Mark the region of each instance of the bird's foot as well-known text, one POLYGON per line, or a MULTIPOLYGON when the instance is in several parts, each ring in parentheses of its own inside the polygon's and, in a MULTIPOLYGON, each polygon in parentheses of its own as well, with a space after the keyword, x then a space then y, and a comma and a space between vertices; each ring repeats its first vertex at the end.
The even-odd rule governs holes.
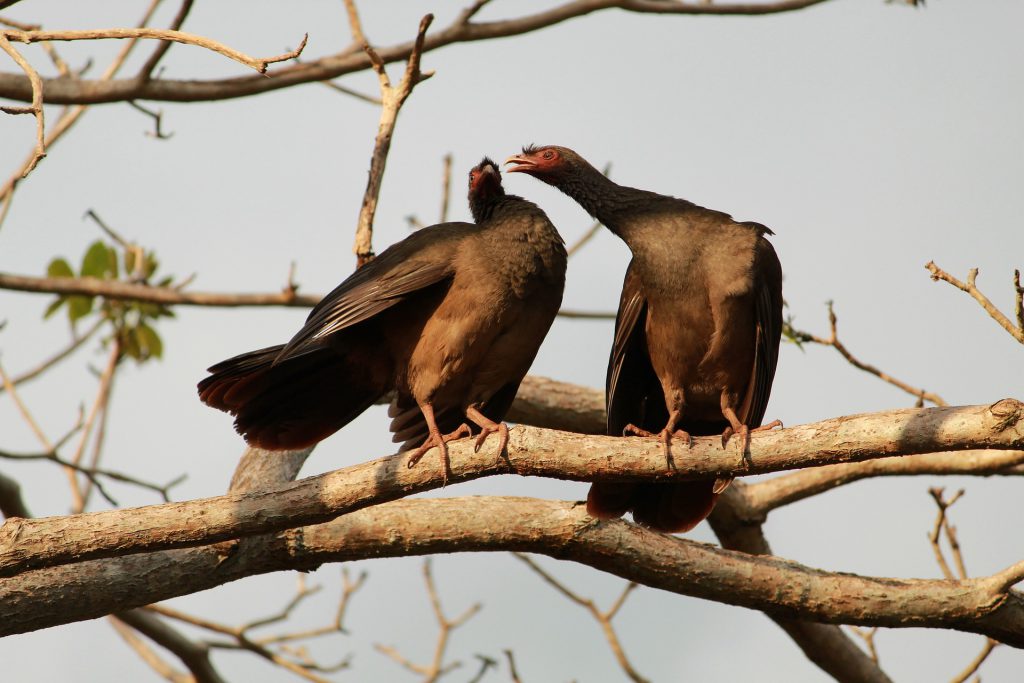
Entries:
POLYGON ((623 429, 622 435, 625 436, 636 435, 634 436, 651 437, 656 436, 656 433, 637 427, 631 423, 626 425, 623 429))
POLYGON ((446 483, 449 467, 447 442, 471 435, 471 429, 467 424, 463 423, 455 430, 447 434, 442 434, 438 431, 432 431, 420 447, 411 453, 407 463, 408 468, 413 468, 432 447, 438 447, 443 471, 446 483))
POLYGON ((750 429, 745 425, 741 424, 735 428, 731 426, 727 427, 722 434, 722 445, 723 449, 727 447, 727 445, 733 436, 740 435, 743 440, 742 451, 745 453, 749 445, 750 437, 750 429))
POLYGON ((764 431, 768 431, 773 429, 777 427, 782 429, 784 426, 781 420, 776 419, 768 423, 752 429, 749 431, 753 432, 764 431))
POLYGON ((475 441, 474 452, 478 452, 490 434, 497 433, 500 435, 499 448, 497 453, 498 457, 507 456, 507 446, 509 438, 509 432, 506 424, 502 422, 494 425, 486 425, 481 428, 482 430, 475 441))

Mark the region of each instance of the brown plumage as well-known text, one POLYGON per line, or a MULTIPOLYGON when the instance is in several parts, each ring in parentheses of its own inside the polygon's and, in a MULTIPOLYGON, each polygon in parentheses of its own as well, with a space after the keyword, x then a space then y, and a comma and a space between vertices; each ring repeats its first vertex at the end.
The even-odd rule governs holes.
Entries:
MULTIPOLYGON (((527 149, 505 162, 515 164, 509 171, 528 173, 560 189, 627 243, 633 256, 624 280, 607 377, 608 434, 657 436, 663 441, 670 468, 672 436, 689 441, 691 436, 721 434, 724 447, 734 433, 741 435, 741 446, 745 451, 751 429, 761 426, 776 368, 782 324, 781 267, 763 224, 736 222, 727 214, 703 208, 685 200, 617 185, 568 148, 551 146, 527 149)), ((588 496, 588 512, 600 518, 617 517, 631 510, 637 523, 666 532, 687 531, 708 515, 727 480, 701 480, 666 484, 593 483, 588 496)))
POLYGON ((212 374, 199 383, 199 396, 207 404, 235 415, 235 426, 250 445, 271 449, 295 449, 310 446, 338 430, 388 392, 396 392, 389 413, 394 440, 403 442, 401 450, 417 448, 408 461, 411 467, 430 447, 438 446, 447 473, 447 440, 478 432, 477 449, 491 432, 501 433, 499 453, 504 452, 508 433, 502 421, 560 306, 566 265, 565 244, 544 213, 531 202, 504 193, 497 165, 487 158, 469 173, 469 202, 475 223, 445 223, 426 228, 393 245, 344 281, 312 310, 303 328, 288 343, 236 356, 208 369, 212 374))

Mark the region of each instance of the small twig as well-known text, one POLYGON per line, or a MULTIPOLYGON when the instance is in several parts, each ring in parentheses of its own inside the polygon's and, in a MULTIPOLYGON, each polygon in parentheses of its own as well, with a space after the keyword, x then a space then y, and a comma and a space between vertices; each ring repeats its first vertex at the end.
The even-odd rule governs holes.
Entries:
POLYGON ((962 282, 937 266, 934 262, 930 261, 925 267, 931 274, 931 279, 935 281, 942 280, 967 293, 978 302, 985 311, 1017 341, 1024 345, 1024 291, 1021 287, 1020 282, 1019 271, 1015 271, 1014 281, 1016 326, 976 287, 976 279, 979 272, 977 268, 973 268, 969 271, 966 283, 962 282))
POLYGON ((480 668, 474 676, 466 683, 479 683, 490 669, 498 667, 498 661, 491 657, 479 654, 475 654, 476 658, 480 661, 480 668))
MULTIPOLYGON (((96 397, 86 417, 79 442, 71 461, 76 467, 81 464, 93 429, 99 418, 106 408, 114 376, 116 369, 122 358, 122 349, 119 337, 115 334, 107 362, 101 375, 96 397)), ((72 509, 74 513, 83 512, 88 501, 94 478, 89 478, 86 485, 80 488, 81 492, 81 499, 76 501, 72 509)), ((88 467, 87 470, 94 470, 96 467, 88 467)))
POLYGON ((344 617, 350 600, 353 594, 361 588, 367 577, 366 572, 362 572, 357 580, 351 581, 348 570, 349 569, 342 567, 342 592, 333 623, 323 627, 265 637, 254 641, 261 645, 267 645, 290 642, 296 640, 312 638, 334 633, 346 633, 344 626, 344 617))
POLYGON ((835 348, 850 364, 859 369, 873 375, 913 396, 918 398, 918 407, 923 407, 925 400, 939 406, 945 406, 949 404, 939 395, 910 385, 894 377, 874 366, 863 362, 856 358, 838 338, 837 329, 837 317, 834 311, 833 304, 830 300, 827 304, 830 329, 830 336, 825 338, 791 328, 791 333, 798 343, 814 343, 835 348))
POLYGON ((196 46, 215 52, 253 69, 264 75, 269 65, 290 60, 301 54, 306 45, 308 34, 302 39, 297 49, 274 56, 263 58, 255 58, 236 50, 217 41, 206 37, 174 30, 140 27, 133 28, 96 29, 92 30, 34 31, 0 30, 0 46, 7 40, 28 44, 46 41, 68 41, 118 39, 154 39, 196 46))
POLYGON ((463 10, 456 19, 455 24, 468 25, 470 20, 486 5, 492 0, 475 0, 473 4, 463 10))
POLYGON ((966 579, 967 574, 955 534, 955 528, 949 525, 947 514, 947 510, 964 495, 965 490, 961 489, 948 501, 944 499, 944 489, 939 487, 931 487, 929 492, 938 507, 938 513, 932 531, 929 535, 929 539, 938 564, 945 578, 949 580, 966 579), (940 545, 941 535, 944 530, 959 573, 959 578, 952 571, 945 557, 940 545))
MULTIPOLYGON (((31 83, 32 95, 31 105, 27 107, 17 106, 1 106, 0 110, 8 114, 32 114, 36 120, 36 144, 33 154, 21 171, 20 178, 25 179, 36 166, 40 160, 46 156, 44 113, 43 108, 43 86, 40 76, 12 45, 9 40, 9 32, 0 30, 0 48, 10 56, 24 72, 31 83)), ((13 33, 26 33, 16 31, 13 33)))
POLYGON ((109 620, 110 624, 126 643, 157 675, 171 683, 194 683, 196 679, 177 670, 164 660, 138 636, 134 630, 118 618, 111 616, 109 620))
POLYGON ((427 14, 420 22, 413 49, 407 61, 405 72, 398 86, 393 87, 384 67, 382 58, 367 41, 353 0, 345 0, 353 39, 367 54, 378 77, 383 104, 367 184, 360 211, 353 250, 357 258, 357 267, 362 266, 374 257, 372 243, 373 223, 384 172, 398 113, 402 106, 417 84, 432 76, 434 72, 420 72, 420 62, 426 33, 433 19, 433 14, 427 14))
POLYGON ((502 650, 508 661, 512 683, 522 683, 521 679, 517 670, 513 653, 511 649, 502 650))
MULTIPOLYGON (((173 44, 171 41, 161 41, 148 58, 137 74, 136 79, 141 82, 146 82, 150 80, 159 63, 173 44)), ((170 29, 175 30, 180 29, 184 22, 193 5, 193 0, 184 0, 181 5, 177 14, 171 22, 170 29)), ((159 133, 159 118, 157 124, 157 129, 159 133)))
POLYGON ((850 630, 864 642, 870 657, 877 664, 879 664, 879 658, 874 639, 878 631, 878 627, 873 627, 869 629, 863 629, 857 626, 849 626, 850 630))
POLYGON ((442 200, 439 221, 441 223, 447 222, 449 213, 450 192, 452 169, 452 154, 449 153, 444 156, 443 161, 442 186, 442 200))
POLYGON ((154 123, 154 131, 145 131, 145 135, 157 139, 165 140, 173 137, 174 133, 164 133, 162 130, 162 118, 163 114, 162 110, 151 110, 139 104, 133 100, 129 100, 128 103, 131 107, 151 118, 154 123))
POLYGON ((635 683, 647 683, 647 679, 634 669, 628 659, 611 622, 628 596, 638 585, 632 582, 628 583, 620 595, 609 610, 603 612, 599 610, 593 600, 581 597, 544 570, 526 554, 515 552, 511 553, 526 564, 547 583, 572 601, 586 609, 599 624, 604 632, 605 638, 623 672, 635 683))
MULTIPOLYGON (((107 322, 101 318, 95 321, 85 332, 73 338, 71 343, 59 352, 41 362, 36 366, 12 378, 11 383, 16 386, 34 379, 69 356, 87 341, 107 322)), ((5 386, 0 386, 0 394, 7 390, 5 386)))
MULTIPOLYGON (((994 649, 1000 643, 994 639, 988 638, 983 646, 982 650, 978 654, 965 669, 956 676, 951 679, 950 683, 966 683, 971 676, 976 673, 994 649)), ((980 683, 980 677, 974 679, 980 683)))
POLYGON ((461 666, 461 662, 455 661, 448 664, 442 663, 452 631, 465 623, 483 607, 477 602, 459 616, 449 620, 444 614, 432 575, 431 562, 429 558, 423 562, 423 573, 428 594, 434 614, 439 626, 439 633, 432 662, 428 665, 417 664, 405 658, 396 648, 380 644, 373 645, 377 650, 410 671, 424 676, 424 683, 433 683, 444 675, 461 666))

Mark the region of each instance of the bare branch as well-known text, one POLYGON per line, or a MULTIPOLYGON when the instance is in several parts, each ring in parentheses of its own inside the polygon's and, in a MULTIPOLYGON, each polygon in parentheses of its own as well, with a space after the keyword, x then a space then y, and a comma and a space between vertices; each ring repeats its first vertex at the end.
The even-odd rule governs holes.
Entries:
POLYGON ((978 269, 974 268, 969 271, 966 283, 960 281, 937 266, 934 262, 930 261, 925 267, 931 274, 931 279, 935 281, 942 280, 967 293, 1002 327, 1017 341, 1024 345, 1024 291, 1020 286, 1019 271, 1015 271, 1015 275, 1013 284, 1015 293, 1015 312, 1018 322, 1015 326, 976 286, 976 280, 978 273, 978 269))
MULTIPOLYGON (((74 337, 68 346, 31 368, 11 378, 11 382, 15 387, 36 378, 72 354, 86 342, 92 338, 95 334, 107 321, 101 318, 93 322, 91 326, 83 333, 74 337)), ((6 386, 0 386, 0 393, 6 392, 6 386)))
POLYGON ((572 601, 586 609, 601 627, 607 642, 620 667, 629 678, 636 683, 647 683, 647 679, 634 669, 628 659, 611 622, 614 617, 628 596, 638 585, 634 582, 629 582, 611 608, 605 612, 599 610, 593 600, 580 597, 542 568, 528 556, 522 553, 512 553, 525 563, 546 582, 572 601))
POLYGON ((110 622, 115 631, 119 634, 128 646, 158 675, 171 683, 194 683, 195 679, 176 670, 148 646, 143 639, 138 636, 133 629, 114 617, 110 617, 110 622))
MULTIPOLYGON (((174 43, 171 41, 161 41, 157 45, 153 52, 140 69, 136 77, 139 81, 144 82, 149 81, 158 65, 167 52, 174 43)), ((192 8, 193 0, 183 0, 178 12, 172 21, 170 27, 171 31, 180 29, 192 8)), ((157 137, 161 137, 159 133, 160 129, 160 119, 157 118, 156 126, 157 130, 157 137)))
MULTIPOLYGON (((1017 450, 1024 439, 1024 403, 1006 399, 989 406, 898 410, 829 420, 754 435, 745 456, 734 447, 724 450, 718 437, 695 437, 692 448, 675 458, 675 468, 667 471, 661 445, 651 440, 581 435, 519 426, 512 428, 506 458, 497 460, 492 452, 475 452, 470 438, 451 443, 449 484, 497 474, 511 473, 585 481, 677 480, 765 473, 779 470, 926 452, 988 448, 1017 450)), ((318 523, 358 509, 443 486, 446 477, 439 462, 424 461, 410 470, 406 453, 366 462, 271 489, 146 507, 35 520, 13 520, 0 527, 0 576, 9 576, 30 569, 89 559, 200 545, 318 523)))
POLYGON ((971 451, 924 453, 896 459, 873 460, 847 464, 833 465, 791 473, 743 486, 743 495, 748 505, 749 519, 761 519, 771 510, 865 478, 888 476, 934 475, 1021 476, 1024 472, 1014 468, 1024 463, 1024 450, 978 450, 971 451))
MULTIPOLYGON (((961 672, 958 675, 951 679, 950 683, 966 683, 970 677, 976 673, 994 649, 994 648, 1001 643, 988 637, 982 649, 972 662, 961 672)), ((975 680, 981 681, 980 677, 975 680)))
POLYGON ((798 342, 805 343, 809 342, 835 348, 851 365, 876 377, 918 398, 918 407, 923 406, 925 400, 939 406, 945 406, 949 404, 939 395, 910 385, 894 377, 874 366, 858 360, 845 346, 839 339, 837 333, 837 320, 831 300, 827 305, 830 330, 830 336, 825 338, 795 329, 791 331, 798 342))
POLYGON ((11 44, 8 37, 8 31, 0 30, 0 48, 12 58, 24 72, 31 84, 32 94, 31 106, 27 107, 20 107, 2 106, 0 110, 8 114, 32 114, 36 120, 36 147, 29 161, 24 167, 20 175, 21 179, 27 177, 42 158, 46 156, 45 139, 45 130, 43 104, 43 85, 40 76, 11 44))
POLYGON ((113 615, 115 629, 119 622, 131 627, 175 655, 192 674, 191 678, 186 677, 182 680, 194 680, 194 683, 225 683, 212 664, 209 657, 209 648, 204 644, 193 642, 161 620, 154 614, 142 609, 137 609, 113 615))
MULTIPOLYGON (((47 102, 58 104, 91 104, 129 100, 198 101, 236 98, 301 84, 328 80, 372 67, 370 57, 358 51, 346 50, 310 63, 297 64, 277 70, 271 80, 257 76, 212 80, 173 80, 155 79, 144 81, 135 78, 111 82, 93 81, 66 82, 60 79, 43 79, 47 102)), ((637 13, 701 15, 762 15, 796 11, 822 3, 827 0, 786 0, 758 3, 691 3, 674 0, 573 0, 533 14, 506 20, 477 23, 458 17, 447 27, 431 35, 423 44, 423 53, 449 45, 523 34, 595 12, 614 8, 637 13)), ((14 74, 0 73, 0 97, 23 101, 31 100, 31 90, 25 77, 14 74)), ((407 60, 416 44, 411 41, 375 50, 384 64, 407 60)))
POLYGON ((175 30, 141 27, 143 28, 123 28, 88 30, 37 31, 22 31, 7 29, 0 29, 0 47, 8 40, 27 44, 48 41, 70 41, 116 39, 153 39, 197 46, 222 55, 251 68, 264 75, 269 65, 290 60, 301 54, 305 47, 308 36, 304 37, 296 49, 279 55, 263 58, 255 58, 209 38, 175 30))
POLYGON ((373 258, 374 254, 372 243, 373 223, 392 137, 400 109, 417 84, 431 76, 433 72, 421 73, 420 62, 426 32, 433 20, 433 14, 427 14, 420 22, 413 48, 409 56, 403 77, 397 88, 392 86, 385 69, 383 61, 365 37, 353 0, 345 0, 353 37, 369 57, 380 82, 382 109, 369 172, 368 180, 359 215, 353 251, 357 258, 357 266, 361 266, 373 258))
POLYGON ((0 634, 14 633, 87 618, 149 602, 210 587, 253 574, 290 568, 311 569, 325 562, 342 562, 369 557, 413 556, 443 552, 512 550, 540 553, 578 562, 641 584, 686 595, 759 610, 778 618, 889 627, 934 627, 981 633, 1016 647, 1024 647, 1024 596, 1008 588, 1024 576, 1024 561, 988 577, 961 581, 875 578, 821 571, 775 557, 736 552, 648 531, 622 521, 596 522, 578 503, 495 497, 402 500, 346 515, 331 522, 266 539, 226 561, 216 547, 80 563, 73 567, 38 570, 0 582, 0 602, 6 606, 0 634), (98 589, 113 582, 120 587, 115 591, 98 589))

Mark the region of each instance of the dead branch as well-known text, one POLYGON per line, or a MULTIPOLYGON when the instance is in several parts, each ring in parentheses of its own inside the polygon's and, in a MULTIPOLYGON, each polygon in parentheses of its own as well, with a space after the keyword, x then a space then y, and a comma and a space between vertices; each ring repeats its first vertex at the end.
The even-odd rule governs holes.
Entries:
POLYGON ((263 58, 252 57, 210 38, 175 30, 142 27, 138 28, 120 28, 89 30, 25 31, 9 29, 0 29, 0 46, 4 39, 27 44, 38 42, 125 39, 152 39, 196 46, 222 55, 251 68, 261 74, 265 74, 269 65, 293 59, 302 53, 305 47, 308 35, 304 37, 296 49, 279 55, 263 58))
POLYGON ((45 130, 43 104, 43 85, 40 76, 12 45, 9 40, 8 31, 0 29, 0 49, 7 53, 24 72, 31 85, 32 93, 31 105, 27 107, 0 107, 0 111, 9 114, 32 114, 36 121, 36 144, 33 154, 20 175, 21 179, 27 177, 42 158, 46 156, 45 141, 45 130))
POLYGON ((780 618, 887 627, 934 627, 981 633, 1016 647, 1024 647, 1024 596, 1008 589, 1024 576, 1024 561, 986 578, 959 581, 879 578, 827 572, 770 556, 753 556, 652 532, 621 521, 595 522, 578 503, 515 498, 478 497, 397 501, 341 517, 331 522, 268 538, 226 561, 215 548, 125 557, 34 571, 0 582, 0 602, 5 605, 5 618, 0 624, 0 634, 15 633, 85 619, 217 585, 249 575, 284 569, 312 569, 325 562, 344 562, 369 557, 412 556, 444 552, 512 550, 544 554, 585 564, 637 583, 685 595, 755 609, 780 618))
MULTIPOLYGON (((661 444, 653 440, 580 435, 521 426, 512 429, 506 459, 496 459, 493 452, 474 452, 470 438, 451 443, 449 484, 496 474, 514 474, 586 481, 658 480, 667 481, 701 477, 739 476, 796 468, 926 452, 988 448, 1018 449, 1024 442, 1024 403, 1006 398, 992 405, 954 408, 908 409, 840 418, 754 435, 746 456, 733 447, 724 450, 718 437, 697 437, 691 449, 675 458, 675 470, 667 471, 661 444)), ((446 478, 438 462, 407 468, 407 454, 398 454, 266 490, 137 508, 31 520, 10 520, 0 527, 0 576, 9 576, 31 569, 90 559, 207 544, 322 522, 348 512, 442 486, 446 478)))
POLYGON ((923 407, 925 400, 939 406, 945 406, 949 404, 939 395, 910 385, 881 370, 873 365, 862 362, 854 356, 838 338, 837 329, 837 320, 831 300, 827 305, 830 330, 830 336, 826 338, 814 335, 800 330, 792 329, 792 334, 798 343, 812 343, 835 348, 837 352, 853 366, 878 378, 918 398, 918 406, 923 407))
POLYGON ((380 86, 382 105, 379 126, 370 165, 368 180, 359 215, 353 251, 357 258, 357 268, 374 258, 372 243, 373 222, 392 138, 399 111, 408 97, 419 83, 433 75, 433 72, 421 72, 420 63, 426 32, 434 19, 432 14, 425 15, 420 22, 412 50, 407 61, 405 72, 398 86, 393 87, 385 69, 384 62, 365 37, 355 5, 354 0, 345 0, 353 39, 370 58, 373 69, 377 74, 380 86))
POLYGON ((612 621, 630 593, 639 585, 634 582, 629 582, 618 598, 608 610, 602 611, 598 608, 592 599, 581 597, 556 579, 542 568, 528 556, 522 553, 513 553, 513 555, 525 563, 546 582, 571 601, 586 609, 601 627, 606 640, 620 667, 629 679, 637 683, 648 683, 648 680, 638 673, 629 661, 614 629, 612 621))
POLYGON ((750 519, 761 519, 773 509, 814 496, 837 487, 867 478, 886 476, 946 475, 1005 476, 1022 476, 1024 472, 1015 468, 1024 463, 1024 450, 979 450, 971 451, 924 453, 896 459, 873 460, 828 466, 791 473, 743 486, 742 489, 750 519))
POLYGON ((959 280, 937 266, 935 262, 931 261, 924 266, 930 272, 932 281, 944 281, 968 294, 1002 327, 1015 339, 1020 343, 1024 345, 1024 289, 1020 284, 1019 271, 1015 271, 1013 284, 1015 295, 1015 313, 1017 320, 1016 325, 1012 322, 976 287, 976 280, 979 270, 973 267, 969 272, 966 284, 959 280))
MULTIPOLYGON (((275 71, 273 80, 258 76, 213 80, 129 79, 109 82, 81 80, 77 82, 67 82, 61 79, 43 79, 43 86, 47 101, 53 104, 92 104, 131 100, 197 101, 231 99, 301 84, 328 80, 370 68, 372 63, 367 55, 357 50, 347 49, 314 62, 297 64, 275 71)), ((423 53, 453 44, 524 34, 598 11, 616 9, 644 14, 717 15, 763 15, 796 11, 822 3, 827 0, 786 0, 758 3, 692 3, 675 0, 573 0, 527 16, 491 22, 468 21, 479 7, 473 6, 470 13, 464 12, 447 27, 429 36, 423 43, 423 53)), ((31 89, 26 77, 17 74, 0 73, 0 98, 31 101, 31 89)), ((387 64, 408 59, 416 42, 410 41, 377 50, 382 62, 387 64)))
MULTIPOLYGON (((133 635, 129 629, 126 633, 119 624, 129 626, 176 656, 191 673, 191 677, 181 677, 181 679, 198 683, 225 683, 212 664, 209 657, 209 647, 202 643, 193 642, 167 624, 156 615, 141 609, 134 609, 113 616, 115 626, 125 639, 131 643, 129 634, 133 635)), ((149 658, 142 656, 148 662, 149 658)))
POLYGON ((439 627, 439 631, 432 662, 428 665, 416 664, 404 657, 396 648, 380 644, 373 645, 377 650, 411 672, 424 676, 424 683, 436 683, 441 677, 462 665, 459 660, 444 665, 444 657, 452 631, 465 623, 481 609, 481 605, 477 602, 455 619, 450 619, 445 616, 432 575, 431 562, 428 557, 423 564, 424 579, 434 615, 439 627))

